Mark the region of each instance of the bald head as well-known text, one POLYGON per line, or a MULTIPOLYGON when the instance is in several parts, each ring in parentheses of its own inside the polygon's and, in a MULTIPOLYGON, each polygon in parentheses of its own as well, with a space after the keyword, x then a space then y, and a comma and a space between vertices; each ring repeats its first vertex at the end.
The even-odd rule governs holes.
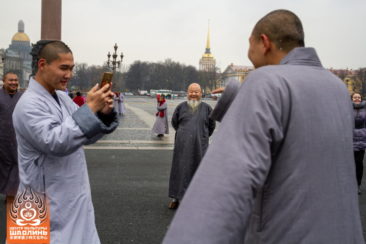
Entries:
POLYGON ((280 50, 287 52, 291 51, 294 47, 304 47, 304 33, 301 21, 295 14, 290 11, 280 9, 282 10, 276 10, 269 13, 259 20, 255 26, 252 33, 253 38, 259 39, 261 34, 265 34, 276 46, 280 50))
POLYGON ((187 90, 188 96, 187 94, 188 100, 197 100, 197 101, 201 100, 202 95, 202 91, 200 85, 197 83, 193 83, 188 86, 188 92, 187 90))
POLYGON ((33 47, 31 53, 33 59, 32 60, 32 71, 34 76, 37 73, 38 69, 38 61, 41 59, 45 59, 48 64, 59 58, 59 54, 73 53, 72 52, 71 50, 64 42, 56 40, 39 40, 33 47))

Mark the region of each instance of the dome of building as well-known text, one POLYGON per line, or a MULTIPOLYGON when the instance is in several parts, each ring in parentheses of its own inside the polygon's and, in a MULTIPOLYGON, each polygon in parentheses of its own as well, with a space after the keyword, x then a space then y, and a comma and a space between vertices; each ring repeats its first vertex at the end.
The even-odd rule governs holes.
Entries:
POLYGON ((28 35, 23 32, 19 32, 17 33, 13 36, 12 41, 19 41, 30 42, 30 40, 28 36, 28 35))
POLYGON ((21 19, 18 23, 18 32, 13 36, 12 41, 17 41, 30 42, 30 40, 27 34, 24 33, 25 27, 24 23, 21 19))

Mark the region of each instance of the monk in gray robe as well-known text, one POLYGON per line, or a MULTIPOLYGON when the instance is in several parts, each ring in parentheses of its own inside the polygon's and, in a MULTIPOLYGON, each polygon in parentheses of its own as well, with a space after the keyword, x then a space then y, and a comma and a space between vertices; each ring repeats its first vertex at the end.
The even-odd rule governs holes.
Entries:
POLYGON ((21 92, 18 92, 18 88, 19 84, 17 75, 11 72, 7 72, 3 77, 4 82, 3 86, 0 90, 0 193, 9 196, 15 196, 19 184, 17 150, 17 145, 15 133, 13 126, 12 118, 12 114, 15 106, 22 94, 21 92))
POLYGON ((174 209, 178 207, 179 202, 183 197, 186 190, 199 165, 202 158, 206 151, 209 144, 209 138, 212 134, 215 128, 215 121, 209 118, 212 108, 208 104, 201 101, 202 93, 200 85, 195 82, 188 87, 187 101, 182 103, 177 106, 172 117, 172 127, 176 130, 172 166, 170 175, 169 190, 169 196, 172 200, 169 205, 169 208, 174 209))
POLYGON ((82 146, 96 141, 101 138, 104 134, 112 132, 118 125, 117 115, 113 109, 113 94, 107 84, 98 90, 98 83, 88 92, 85 104, 80 107, 73 102, 64 91, 71 77, 74 64, 72 52, 67 45, 60 41, 39 41, 32 49, 34 77, 30 79, 29 87, 18 102, 13 114, 13 118, 18 144, 18 150, 20 183, 18 193, 21 193, 30 188, 35 192, 45 194, 50 203, 51 244, 99 244, 100 242, 95 224, 95 220, 85 156, 82 146))
POLYGON ((304 48, 304 35, 301 22, 295 14, 286 10, 276 10, 266 15, 256 24, 250 37, 249 58, 257 69, 249 74, 223 119, 222 123, 199 168, 174 218, 163 243, 237 244, 241 243, 286 244, 330 243, 335 244, 360 244, 364 243, 360 218, 352 143, 353 114, 349 95, 344 82, 323 68, 314 48, 304 48))

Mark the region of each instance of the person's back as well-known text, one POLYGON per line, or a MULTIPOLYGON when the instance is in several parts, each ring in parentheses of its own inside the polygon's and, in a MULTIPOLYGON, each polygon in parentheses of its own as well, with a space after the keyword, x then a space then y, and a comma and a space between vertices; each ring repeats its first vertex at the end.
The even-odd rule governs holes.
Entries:
POLYGON ((247 81, 253 83, 263 81, 263 76, 272 79, 261 88, 277 90, 281 99, 273 107, 282 107, 281 122, 283 135, 277 135, 279 142, 272 141, 272 163, 265 183, 257 196, 249 228, 256 231, 248 233, 247 242, 251 243, 258 238, 264 243, 362 243, 362 232, 359 220, 358 201, 354 174, 352 140, 352 113, 349 95, 342 81, 326 70, 318 66, 302 66, 300 61, 293 60, 284 65, 268 66, 255 70, 247 81), (257 74, 262 78, 257 80, 257 74))
POLYGON ((257 69, 249 74, 223 119, 219 129, 202 162, 165 237, 164 243, 244 243, 269 244, 345 243, 355 244, 364 243, 359 210, 353 158, 352 137, 353 119, 350 98, 345 85, 331 73, 323 68, 314 48, 304 48, 304 35, 301 22, 295 14, 286 10, 277 10, 268 14, 258 21, 252 32, 248 57, 257 69))

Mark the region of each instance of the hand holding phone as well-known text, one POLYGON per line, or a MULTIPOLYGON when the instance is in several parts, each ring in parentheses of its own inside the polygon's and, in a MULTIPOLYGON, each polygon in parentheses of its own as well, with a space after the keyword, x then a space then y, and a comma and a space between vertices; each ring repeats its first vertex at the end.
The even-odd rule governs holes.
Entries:
POLYGON ((113 93, 111 90, 113 73, 111 72, 104 72, 103 75, 101 82, 98 89, 98 84, 97 84, 88 92, 86 102, 88 106, 94 113, 99 112, 105 113, 106 114, 110 113, 113 109, 113 93), (109 86, 105 85, 109 84, 109 86))
POLYGON ((103 75, 100 87, 101 88, 108 83, 109 84, 111 85, 112 80, 113 76, 113 73, 111 72, 104 72, 103 75))

